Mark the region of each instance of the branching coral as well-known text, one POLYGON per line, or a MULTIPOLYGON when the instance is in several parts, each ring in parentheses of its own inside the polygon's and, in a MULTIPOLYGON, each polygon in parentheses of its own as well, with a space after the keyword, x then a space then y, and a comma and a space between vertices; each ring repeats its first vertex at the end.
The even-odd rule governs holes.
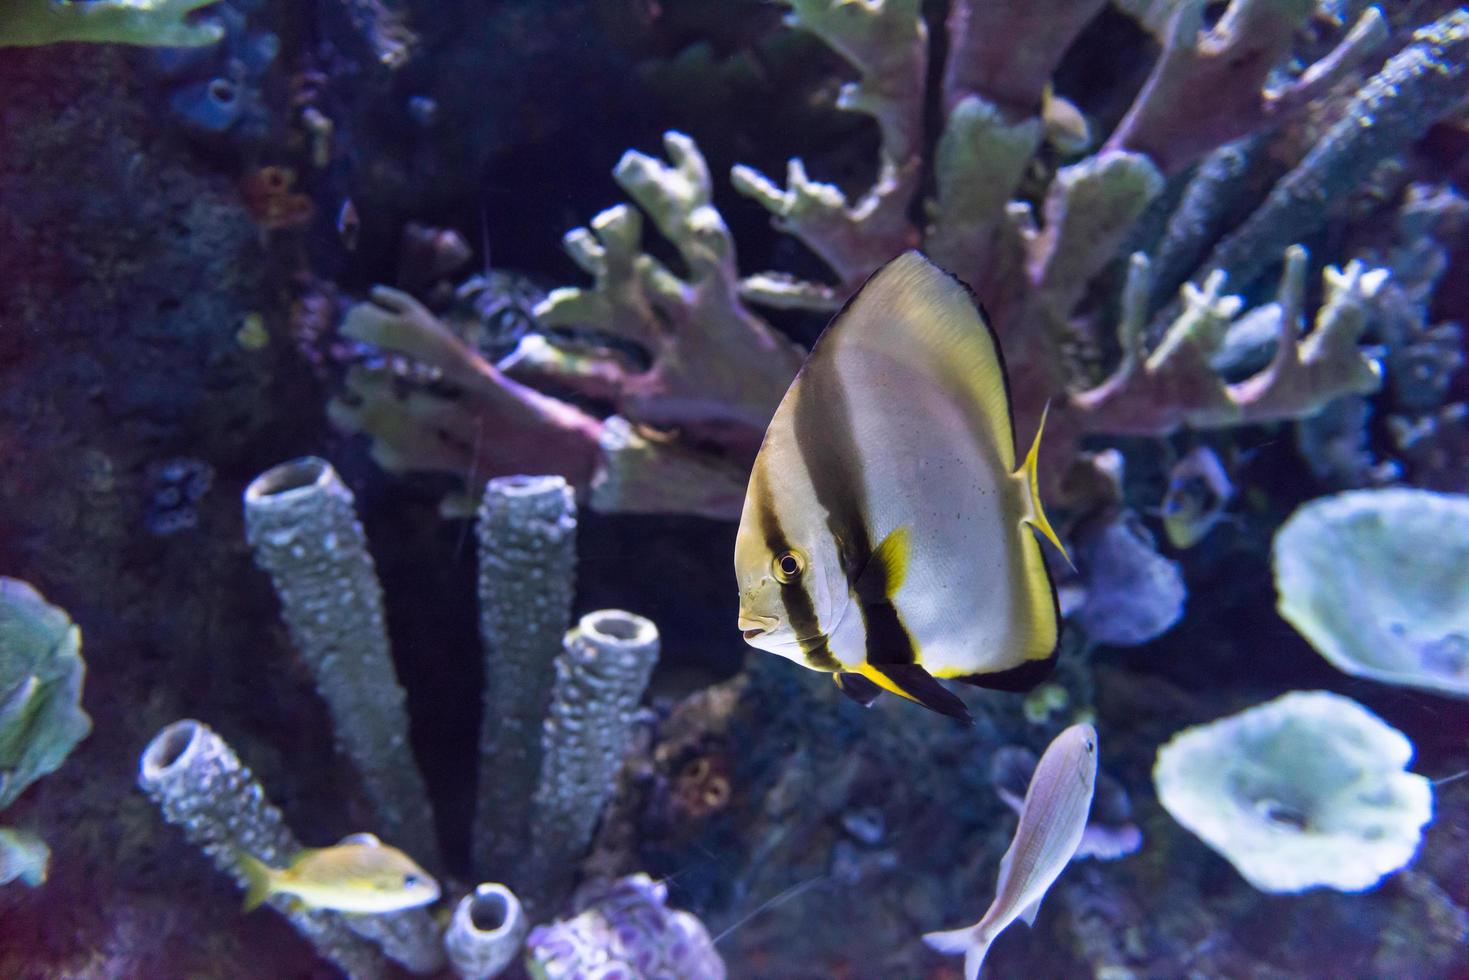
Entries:
POLYGON ((0 9, 0 46, 36 46, 64 42, 118 43, 134 45, 192 47, 216 43, 223 35, 222 26, 212 22, 191 23, 187 17, 193 12, 212 5, 219 0, 91 0, 85 3, 74 0, 8 0, 0 9))
POLYGON ((538 337, 497 368, 464 347, 409 297, 383 291, 348 315, 343 332, 433 366, 454 390, 393 392, 382 378, 357 369, 333 415, 343 426, 373 435, 375 456, 390 467, 486 475, 534 469, 562 474, 599 510, 679 510, 726 517, 736 513, 744 470, 770 412, 798 365, 800 355, 746 305, 831 310, 884 261, 915 244, 974 287, 1002 339, 1022 434, 1031 431, 1047 401, 1054 406, 1044 474, 1058 480, 1085 435, 1150 435, 1310 416, 1339 395, 1375 392, 1381 370, 1359 347, 1368 305, 1388 274, 1356 263, 1324 268, 1325 298, 1302 339, 1311 264, 1297 240, 1324 222, 1341 190, 1405 147, 1459 100, 1469 47, 1469 14, 1453 11, 1420 31, 1353 95, 1357 73, 1389 38, 1382 12, 1370 6, 1306 68, 1293 58, 1297 35, 1319 13, 1313 0, 1234 0, 1207 26, 1203 0, 1138 11, 1162 34, 1163 50, 1146 84, 1099 151, 1059 168, 1044 147, 1044 113, 1055 68, 1102 8, 1099 0, 1079 3, 957 0, 950 5, 937 142, 924 141, 929 45, 917 0, 786 0, 788 25, 811 33, 849 62, 857 77, 843 86, 837 106, 872 118, 880 137, 875 182, 860 196, 812 178, 801 159, 791 160, 784 187, 750 167, 735 166, 731 181, 828 265, 829 280, 809 283, 775 271, 739 278, 732 239, 711 201, 708 168, 689 137, 671 132, 665 139, 668 163, 629 151, 614 173, 641 210, 617 205, 565 237, 566 249, 595 280, 590 287, 555 290, 538 310, 546 328, 569 330, 576 342, 538 337), (1211 361, 1237 317, 1268 314, 1244 306, 1260 273, 1283 261, 1273 361, 1251 377, 1224 379, 1211 361), (1200 201, 1240 176, 1286 131, 1321 135, 1294 167, 1244 223, 1200 201), (675 248, 684 271, 676 272, 643 250, 643 213, 675 248), (1161 275, 1155 283, 1144 251, 1119 264, 1118 252, 1156 240, 1161 275), (540 394, 531 387, 578 396, 585 410, 540 394), (926 165, 933 173, 933 197, 920 202, 926 165), (1116 340, 1099 325, 1118 316, 1116 340), (598 404, 618 413, 604 422, 598 404))

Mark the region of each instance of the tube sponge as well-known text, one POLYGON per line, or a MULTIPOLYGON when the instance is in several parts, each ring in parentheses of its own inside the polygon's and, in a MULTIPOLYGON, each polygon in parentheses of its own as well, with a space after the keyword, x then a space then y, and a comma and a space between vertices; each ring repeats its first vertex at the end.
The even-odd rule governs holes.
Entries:
POLYGON ((1362 891, 1411 862, 1432 813, 1432 785, 1422 776, 1404 771, 1414 752, 1410 740, 1352 700, 1326 691, 1290 693, 1227 718, 1180 732, 1159 750, 1153 777, 1161 805, 1178 821, 1226 859, 1259 891, 1290 894, 1322 886, 1344 891, 1362 891))
POLYGON ((429 800, 410 746, 404 691, 397 682, 386 631, 382 592, 362 528, 355 516, 352 495, 326 460, 307 456, 276 466, 254 479, 244 494, 245 529, 257 564, 271 575, 296 649, 311 668, 319 691, 330 709, 338 745, 356 766, 375 811, 382 837, 431 868, 440 864, 429 800))
POLYGON ((527 874, 536 902, 552 906, 567 890, 587 849, 604 806, 613 791, 631 739, 634 716, 660 651, 658 628, 648 619, 624 611, 604 610, 583 615, 577 627, 566 634, 562 656, 558 657, 551 705, 543 729, 543 765, 531 809, 531 842, 527 874))
POLYGON ((501 883, 483 883, 458 903, 445 936, 444 944, 451 964, 458 976, 467 980, 489 980, 500 975, 519 955, 529 928, 529 923, 516 896, 501 883))
POLYGON ((570 620, 574 588, 576 512, 572 490, 560 476, 510 476, 488 481, 478 515, 480 628, 485 658, 485 690, 477 805, 474 828, 473 863, 478 873, 504 875, 519 862, 528 841, 529 815, 526 803, 534 792, 542 760, 541 731, 555 678, 554 663, 570 620))
MULTIPOLYGON (((243 889, 249 884, 239 856, 245 852, 274 867, 283 867, 301 847, 250 771, 220 737, 200 721, 181 720, 161 730, 147 746, 140 761, 139 786, 157 803, 166 821, 181 828, 189 840, 203 850, 220 870, 232 876, 243 889)), ((387 977, 387 969, 377 951, 350 931, 339 916, 323 911, 310 911, 293 906, 287 897, 267 899, 324 956, 353 978, 387 977)))
POLYGON ((1279 612, 1334 666, 1348 674, 1469 698, 1469 522, 1469 497, 1405 488, 1345 492, 1309 502, 1294 513, 1275 535, 1272 554, 1279 612))

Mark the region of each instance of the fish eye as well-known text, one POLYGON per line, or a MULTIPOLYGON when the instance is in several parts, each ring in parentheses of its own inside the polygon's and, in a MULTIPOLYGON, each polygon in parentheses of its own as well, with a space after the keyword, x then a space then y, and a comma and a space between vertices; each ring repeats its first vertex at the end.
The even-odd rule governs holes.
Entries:
POLYGON ((421 882, 421 877, 414 873, 406 873, 403 878, 403 887, 411 889, 417 887, 421 882))
POLYGON ((776 557, 773 563, 773 569, 775 576, 780 582, 788 584, 798 578, 804 570, 805 561, 799 554, 793 551, 786 551, 776 557))
POLYGON ((1085 744, 1086 749, 1089 753, 1093 752, 1095 748, 1094 743, 1089 739, 1085 744))

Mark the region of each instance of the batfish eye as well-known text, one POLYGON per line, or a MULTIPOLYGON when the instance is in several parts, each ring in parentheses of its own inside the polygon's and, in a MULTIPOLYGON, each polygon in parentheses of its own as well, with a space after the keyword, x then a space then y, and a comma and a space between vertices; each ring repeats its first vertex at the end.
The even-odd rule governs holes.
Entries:
POLYGON ((792 551, 787 551, 776 557, 773 566, 775 577, 783 583, 789 583, 797 579, 804 569, 805 565, 804 559, 797 553, 792 551))

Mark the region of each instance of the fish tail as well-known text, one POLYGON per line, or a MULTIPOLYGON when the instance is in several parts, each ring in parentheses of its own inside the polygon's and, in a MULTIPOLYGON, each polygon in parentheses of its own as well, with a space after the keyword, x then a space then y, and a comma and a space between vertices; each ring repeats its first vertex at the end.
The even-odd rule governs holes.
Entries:
POLYGON ((963 954, 965 958, 965 966, 964 971, 966 980, 977 980, 982 963, 993 940, 988 931, 982 928, 982 923, 956 930, 928 933, 923 936, 925 943, 938 952, 949 954, 963 954))
POLYGON ((246 879, 247 886, 244 900, 243 911, 248 912, 261 905, 273 890, 273 871, 260 860, 247 852, 241 851, 238 855, 239 869, 246 879))
POLYGON ((1040 499, 1038 473, 1038 462, 1041 439, 1049 409, 1049 400, 1044 409, 1031 446, 1019 472, 1025 482, 1030 504, 1030 511, 1023 519, 1042 534, 1060 553, 1071 564, 1071 559, 1045 514, 1040 499))

